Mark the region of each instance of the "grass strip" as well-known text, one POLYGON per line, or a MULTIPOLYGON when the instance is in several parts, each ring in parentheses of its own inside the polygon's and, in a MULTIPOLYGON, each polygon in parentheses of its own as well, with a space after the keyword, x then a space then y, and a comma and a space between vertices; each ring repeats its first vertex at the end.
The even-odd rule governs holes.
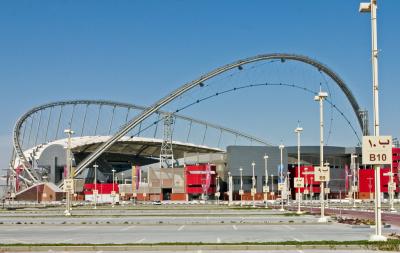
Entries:
POLYGON ((105 246, 147 246, 151 247, 160 246, 192 246, 215 245, 232 245, 230 246, 239 245, 246 245, 251 246, 253 245, 278 246, 278 245, 283 246, 330 246, 333 248, 336 246, 360 246, 366 249, 376 249, 388 251, 400 251, 400 240, 396 239, 390 239, 385 242, 373 242, 365 240, 349 241, 306 241, 302 242, 294 241, 270 242, 251 242, 229 243, 215 243, 193 242, 171 242, 149 243, 129 243, 115 244, 111 243, 101 244, 79 243, 49 243, 27 244, 18 243, 6 244, 0 244, 0 248, 3 247, 41 247, 39 246, 48 247, 65 247, 69 246, 73 247, 80 246, 96 247, 105 246))

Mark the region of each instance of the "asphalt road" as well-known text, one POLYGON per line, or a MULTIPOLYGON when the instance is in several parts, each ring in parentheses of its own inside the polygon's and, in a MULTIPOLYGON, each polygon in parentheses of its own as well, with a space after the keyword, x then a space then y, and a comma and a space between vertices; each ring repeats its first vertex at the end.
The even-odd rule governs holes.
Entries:
MULTIPOLYGON (((358 228, 354 228, 348 225, 341 224, 277 225, 264 225, 225 224, 221 225, 1 225, 0 234, 0 243, 93 243, 97 244, 106 243, 148 243, 171 242, 202 242, 215 243, 262 242, 295 241, 334 240, 340 241, 351 240, 366 240, 373 233, 373 229, 364 227, 358 228)), ((383 233, 400 232, 399 228, 384 229, 383 233)))
MULTIPOLYGON (((73 217, 64 217, 62 208, 30 209, 0 212, 0 243, 22 243, 27 244, 50 243, 89 243, 98 244, 113 243, 117 244, 126 243, 193 242, 222 243, 262 242, 297 241, 312 241, 333 240, 338 241, 367 240, 374 230, 368 226, 352 226, 333 222, 321 224, 316 222, 319 216, 307 215, 295 216, 275 210, 259 208, 255 209, 244 209, 238 208, 193 206, 184 208, 179 206, 171 207, 160 206, 156 207, 125 208, 121 207, 111 208, 105 207, 94 210, 89 208, 73 209, 73 217)), ((382 230, 384 234, 396 233, 400 235, 400 227, 393 226, 382 230)))

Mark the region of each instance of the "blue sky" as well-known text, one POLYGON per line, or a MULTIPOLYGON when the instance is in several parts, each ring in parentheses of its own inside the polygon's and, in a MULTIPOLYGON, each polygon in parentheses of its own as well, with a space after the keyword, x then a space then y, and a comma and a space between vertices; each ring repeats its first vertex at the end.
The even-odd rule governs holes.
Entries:
MULTIPOLYGON (((325 63, 342 77, 356 96, 360 104, 371 111, 370 15, 358 13, 359 0, 347 0, 323 1, 318 0, 300 1, 291 0, 271 1, 114 1, 0 1, 0 105, 1 109, 0 138, 0 167, 4 168, 8 162, 11 146, 11 135, 14 123, 18 117, 34 105, 65 99, 105 99, 149 105, 179 86, 215 68, 239 59, 262 53, 286 52, 306 55, 325 63)), ((270 108, 277 104, 287 111, 296 106, 296 101, 281 102, 283 98, 276 95, 266 102, 254 92, 247 94, 258 99, 235 95, 221 104, 214 100, 209 105, 224 108, 213 113, 208 106, 187 112, 198 118, 229 126, 276 142, 283 138, 289 144, 295 144, 293 132, 298 119, 294 117, 288 121, 276 110, 263 118, 261 109, 251 109, 266 106, 270 108), (268 117, 286 125, 266 123, 268 117), (227 115, 231 104, 236 113, 227 115), (235 107, 234 101, 241 100, 242 106, 235 107), (248 115, 243 118, 238 119, 236 115, 248 115), (252 118, 259 119, 249 123, 252 118)), ((379 1, 378 22, 380 57, 379 61, 381 93, 381 133, 400 137, 399 96, 400 22, 398 12, 400 0, 379 1)), ((317 145, 318 134, 310 132, 304 136, 305 144, 317 145)), ((303 114, 301 121, 317 123, 315 111, 303 114)), ((343 140, 334 144, 353 145, 343 140)))

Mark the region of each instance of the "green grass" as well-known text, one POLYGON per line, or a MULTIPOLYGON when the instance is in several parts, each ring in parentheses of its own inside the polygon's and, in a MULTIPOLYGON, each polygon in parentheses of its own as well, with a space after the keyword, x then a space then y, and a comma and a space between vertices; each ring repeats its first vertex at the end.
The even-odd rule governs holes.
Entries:
POLYGON ((295 241, 273 242, 252 242, 230 243, 213 243, 191 242, 172 242, 150 243, 141 243, 139 244, 135 243, 113 244, 108 243, 106 244, 95 244, 79 243, 75 244, 65 243, 55 243, 27 244, 22 244, 18 243, 12 244, 0 244, 0 247, 35 247, 47 247, 51 246, 56 247, 62 247, 71 246, 69 247, 82 246, 96 247, 101 246, 147 246, 151 247, 158 246, 192 246, 215 245, 260 245, 271 246, 275 245, 288 246, 331 246, 333 249, 336 246, 358 246, 362 247, 366 249, 392 251, 400 251, 400 240, 389 240, 386 242, 372 242, 364 240, 352 241, 309 241, 301 242, 295 241))

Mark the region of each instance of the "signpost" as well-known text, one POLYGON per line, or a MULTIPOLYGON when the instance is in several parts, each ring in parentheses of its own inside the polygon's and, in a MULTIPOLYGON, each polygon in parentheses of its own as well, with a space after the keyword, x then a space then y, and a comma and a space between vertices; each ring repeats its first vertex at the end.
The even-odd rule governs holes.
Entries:
POLYGON ((380 166, 386 164, 392 164, 392 136, 380 136, 378 132, 375 131, 376 136, 363 136, 362 151, 362 163, 368 165, 374 165, 375 175, 375 221, 376 225, 375 230, 375 234, 371 236, 370 240, 375 241, 386 241, 386 237, 382 236, 381 231, 381 202, 380 198, 381 193, 380 188, 380 166))
POLYGON ((297 188, 303 188, 304 186, 304 178, 300 177, 295 177, 294 180, 294 187, 297 188))
POLYGON ((363 136, 362 155, 362 163, 369 165, 375 165, 392 164, 392 136, 363 136))
POLYGON ((74 180, 72 179, 65 179, 64 182, 64 192, 66 192, 72 194, 74 193, 74 180))
POLYGON ((315 181, 319 182, 323 182, 330 181, 330 168, 327 166, 322 167, 318 166, 315 167, 314 175, 315 181))

